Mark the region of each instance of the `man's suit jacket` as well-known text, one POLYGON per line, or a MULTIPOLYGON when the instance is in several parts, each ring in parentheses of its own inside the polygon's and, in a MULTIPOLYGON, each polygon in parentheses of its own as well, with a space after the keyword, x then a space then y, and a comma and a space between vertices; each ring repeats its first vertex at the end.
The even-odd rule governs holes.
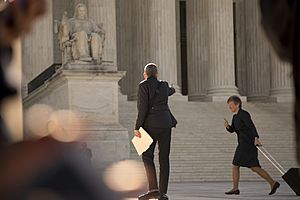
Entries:
POLYGON ((168 104, 168 97, 175 93, 175 88, 169 87, 168 83, 164 81, 160 81, 153 77, 151 77, 146 80, 142 81, 139 85, 138 96, 138 101, 137 105, 138 109, 138 116, 136 122, 135 130, 139 130, 140 127, 169 128, 174 127, 177 122, 171 113, 168 104))

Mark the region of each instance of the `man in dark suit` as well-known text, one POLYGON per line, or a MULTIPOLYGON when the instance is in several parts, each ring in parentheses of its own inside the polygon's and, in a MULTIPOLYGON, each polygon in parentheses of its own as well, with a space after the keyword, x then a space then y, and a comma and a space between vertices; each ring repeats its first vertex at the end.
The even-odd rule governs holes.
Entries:
POLYGON ((159 81, 157 78, 158 74, 157 65, 150 63, 145 66, 144 73, 144 80, 139 84, 138 97, 138 115, 134 132, 136 137, 141 137, 139 130, 141 126, 148 132, 153 139, 153 142, 147 151, 143 153, 142 157, 147 175, 149 186, 149 192, 140 196, 138 200, 146 200, 154 198, 162 200, 167 200, 168 198, 167 194, 170 168, 169 164, 169 160, 171 137, 171 129, 176 126, 177 122, 170 110, 168 104, 168 97, 174 94, 176 90, 172 87, 169 87, 168 83, 164 81, 159 81), (159 182, 159 188, 158 186, 154 161, 154 149, 158 142, 159 154, 160 173, 159 182))

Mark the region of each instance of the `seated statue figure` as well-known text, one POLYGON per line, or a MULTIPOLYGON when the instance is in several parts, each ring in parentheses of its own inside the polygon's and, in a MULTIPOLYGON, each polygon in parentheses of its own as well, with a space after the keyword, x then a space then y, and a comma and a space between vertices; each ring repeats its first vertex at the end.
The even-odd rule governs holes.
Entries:
POLYGON ((81 3, 76 6, 73 18, 69 19, 67 17, 67 13, 65 12, 62 19, 60 23, 56 25, 56 32, 58 35, 60 46, 63 56, 63 64, 67 63, 79 61, 92 63, 97 64, 101 64, 102 60, 104 44, 105 37, 105 33, 103 29, 103 24, 97 24, 92 21, 88 19, 88 11, 86 5, 81 3))

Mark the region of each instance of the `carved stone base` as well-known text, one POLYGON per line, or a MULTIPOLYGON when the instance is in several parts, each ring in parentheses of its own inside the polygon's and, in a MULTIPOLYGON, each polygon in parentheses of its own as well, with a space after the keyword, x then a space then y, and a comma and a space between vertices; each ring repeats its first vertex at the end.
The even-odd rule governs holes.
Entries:
POLYGON ((290 103, 294 102, 293 88, 285 87, 287 88, 281 88, 271 89, 270 94, 270 98, 272 102, 283 103, 290 103))
POLYGON ((115 71, 118 69, 110 62, 104 62, 101 64, 100 65, 94 64, 89 63, 81 61, 77 61, 73 63, 67 63, 62 66, 63 69, 70 70, 94 70, 111 71, 115 71))
POLYGON ((61 68, 48 80, 41 86, 29 94, 24 100, 24 107, 26 109, 35 104, 45 104, 50 106, 55 110, 61 110, 65 109, 75 111, 79 111, 80 117, 84 122, 88 122, 78 134, 85 133, 87 134, 84 140, 86 141, 93 154, 92 161, 97 169, 104 167, 113 162, 129 158, 129 142, 128 131, 119 124, 118 97, 118 82, 125 74, 125 72, 115 71, 96 70, 106 66, 84 66, 80 68, 81 65, 70 65, 70 69, 61 68), (94 69, 86 69, 90 67, 94 69))
POLYGON ((115 126, 100 126, 96 124, 93 125, 91 124, 84 130, 81 131, 88 136, 84 137, 84 142, 86 142, 88 147, 92 150, 92 165, 98 169, 102 170, 106 168, 113 163, 119 161, 125 160, 129 158, 130 154, 130 149, 127 129, 119 125, 115 126))

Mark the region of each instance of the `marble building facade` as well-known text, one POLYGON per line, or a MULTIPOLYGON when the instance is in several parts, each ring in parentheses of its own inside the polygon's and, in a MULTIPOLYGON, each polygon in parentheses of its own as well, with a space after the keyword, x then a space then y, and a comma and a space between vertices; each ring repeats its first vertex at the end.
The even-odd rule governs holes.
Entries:
POLYGON ((77 3, 86 3, 90 18, 96 22, 103 23, 106 31, 106 38, 103 60, 111 61, 122 71, 127 71, 127 75, 119 83, 122 94, 126 94, 129 100, 136 100, 137 86, 142 77, 143 66, 148 62, 156 62, 160 68, 160 78, 168 81, 175 86, 183 95, 187 95, 190 101, 218 101, 218 97, 222 97, 235 94, 247 97, 248 101, 290 101, 292 88, 290 75, 291 70, 288 64, 280 61, 274 53, 267 42, 260 25, 259 9, 257 0, 246 1, 242 0, 191 0, 187 1, 181 0, 132 0, 128 1, 120 0, 78 0, 72 1, 68 0, 60 1, 53 0, 49 2, 49 14, 39 22, 31 36, 23 41, 23 63, 25 67, 24 74, 24 87, 40 74, 51 66, 61 64, 61 57, 57 36, 53 31, 54 25, 54 20, 59 20, 65 10, 72 16, 74 8, 77 3))
MULTIPOLYGON (((113 162, 130 158, 130 139, 136 113, 137 86, 142 79, 143 68, 147 62, 155 62, 159 67, 160 79, 166 80, 176 88, 177 94, 170 103, 175 115, 180 119, 180 126, 174 131, 175 139, 173 159, 176 165, 174 181, 184 181, 198 178, 207 173, 210 177, 200 180, 229 180, 230 176, 222 170, 232 155, 225 144, 231 144, 230 148, 235 148, 232 140, 223 134, 223 126, 218 127, 220 115, 227 116, 226 106, 217 102, 224 103, 228 96, 234 94, 242 96, 244 100, 257 103, 247 105, 251 113, 263 120, 268 115, 268 123, 259 125, 266 135, 266 142, 273 143, 273 152, 283 159, 286 155, 277 151, 277 142, 292 143, 292 137, 279 136, 272 139, 275 132, 286 126, 287 122, 292 122, 289 118, 282 120, 280 116, 293 116, 282 102, 289 102, 287 106, 290 106, 293 98, 292 93, 291 67, 278 59, 268 43, 261 28, 258 0, 53 0, 48 2, 48 14, 36 24, 32 33, 22 41, 23 91, 23 102, 25 109, 36 104, 46 104, 58 109, 78 109, 83 112, 85 117, 92 121, 88 129, 84 130, 90 136, 87 140, 88 147, 92 148, 94 163, 100 164, 104 161, 113 162), (58 35, 54 32, 56 20, 60 21, 66 11, 69 18, 74 15, 74 9, 79 2, 87 6, 89 18, 96 23, 102 23, 105 31, 105 41, 102 58, 104 63, 109 64, 111 70, 90 70, 84 67, 79 71, 65 70, 62 66, 62 54, 60 50, 58 35), (184 162, 175 159, 192 154, 187 147, 198 152, 203 151, 201 159, 213 160, 219 157, 220 161, 205 165, 198 175, 193 170, 200 168, 200 164, 184 162), (219 145, 223 147, 222 153, 214 152, 207 154, 212 148, 219 145), (224 144, 219 144, 215 137, 220 137, 224 144), (209 120, 205 123, 206 114, 211 112, 209 120), (210 138, 208 144, 201 138, 210 138), (222 176, 213 175, 218 170, 222 176), (209 173, 213 167, 215 171, 209 173), (215 133, 212 137, 211 132, 215 133)), ((288 125, 290 136, 293 132, 292 125, 288 125)), ((286 151, 292 155, 293 150, 288 146, 286 151)), ((291 164, 296 159, 291 158, 291 164)))
POLYGON ((246 1, 242 0, 190 0, 186 1, 172 0, 155 0, 149 1, 133 0, 129 1, 117 1, 117 48, 118 65, 121 69, 127 71, 127 76, 121 83, 122 93, 127 95, 129 100, 136 100, 136 86, 140 80, 143 67, 149 61, 157 63, 161 68, 160 78, 166 80, 175 85, 191 101, 215 101, 222 100, 229 95, 236 94, 247 97, 248 101, 291 101, 291 87, 290 68, 287 64, 280 61, 271 49, 260 26, 260 14, 257 0, 246 1))

